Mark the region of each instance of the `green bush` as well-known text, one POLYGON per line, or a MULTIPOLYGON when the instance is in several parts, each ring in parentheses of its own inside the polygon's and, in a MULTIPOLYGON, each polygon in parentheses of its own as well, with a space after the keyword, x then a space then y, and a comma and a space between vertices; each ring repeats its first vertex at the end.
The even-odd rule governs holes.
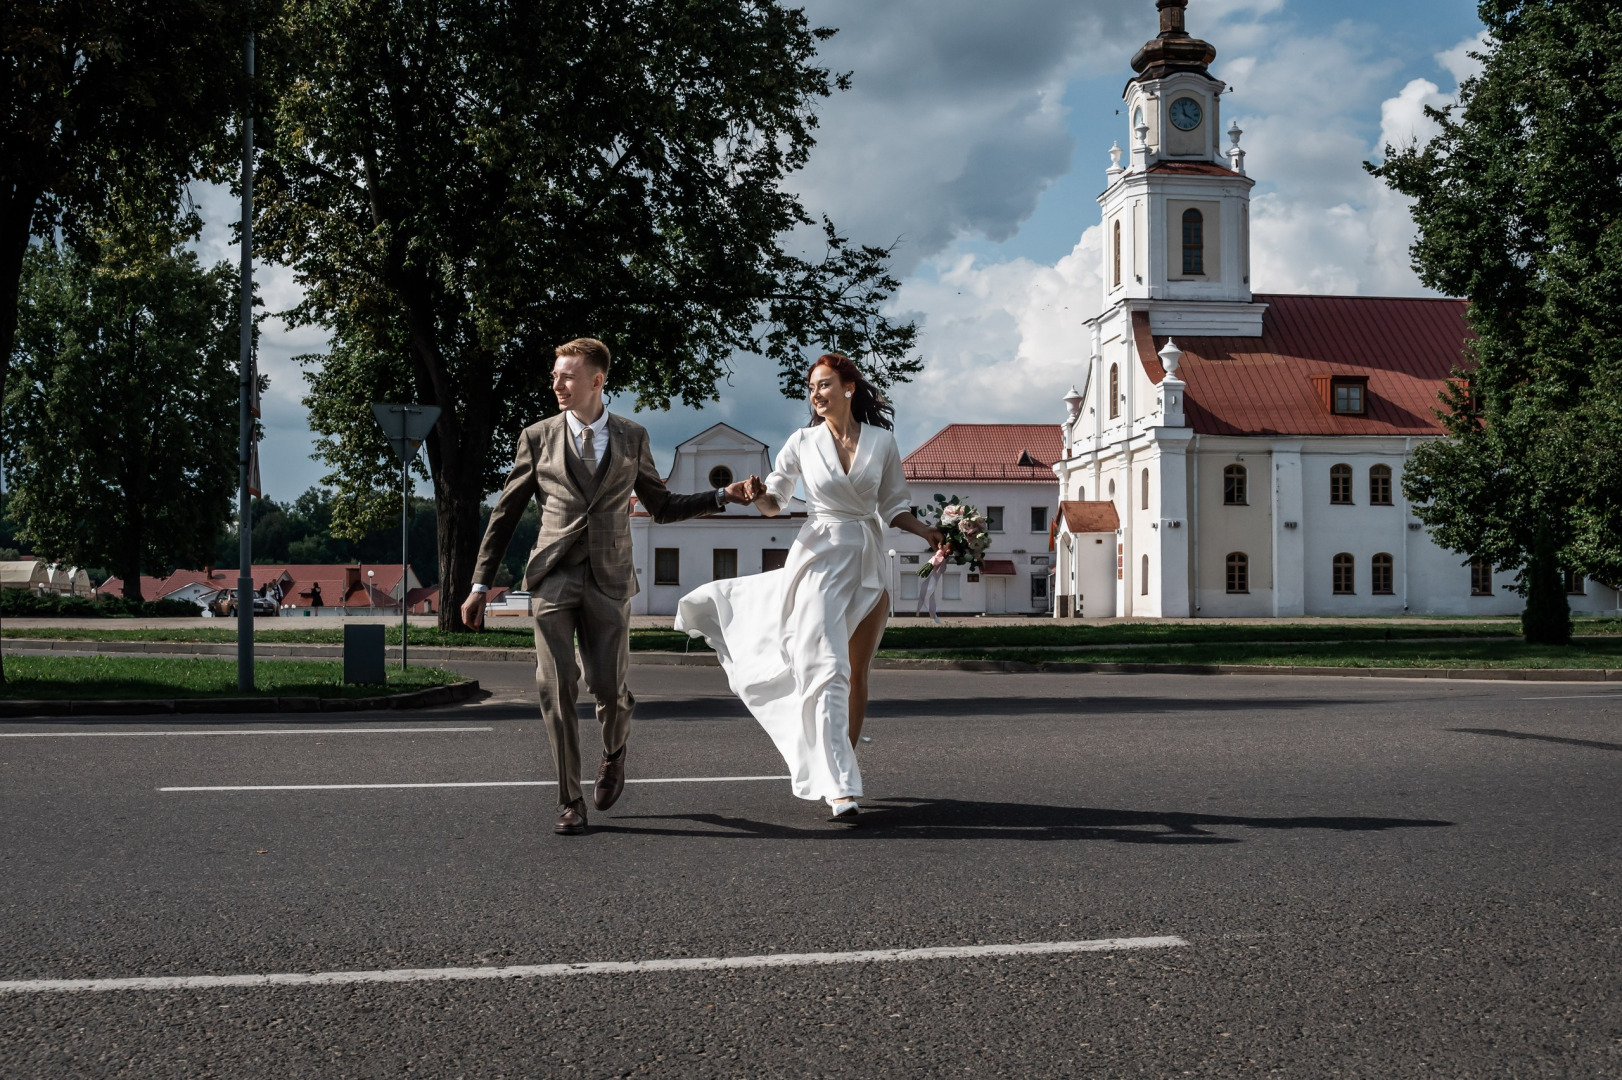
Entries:
POLYGON ((21 589, 0 589, 0 617, 72 617, 85 618, 108 617, 198 617, 201 609, 195 604, 179 600, 135 601, 113 596, 94 599, 79 596, 32 592, 21 589))

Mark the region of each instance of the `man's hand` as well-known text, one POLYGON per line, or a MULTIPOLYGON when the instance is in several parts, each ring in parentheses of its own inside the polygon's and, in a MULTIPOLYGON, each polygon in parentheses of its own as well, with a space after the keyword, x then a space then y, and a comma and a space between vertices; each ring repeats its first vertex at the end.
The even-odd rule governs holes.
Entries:
POLYGON ((483 630, 484 616, 484 609, 489 595, 487 591, 478 591, 470 594, 461 607, 462 620, 469 629, 477 632, 483 630))

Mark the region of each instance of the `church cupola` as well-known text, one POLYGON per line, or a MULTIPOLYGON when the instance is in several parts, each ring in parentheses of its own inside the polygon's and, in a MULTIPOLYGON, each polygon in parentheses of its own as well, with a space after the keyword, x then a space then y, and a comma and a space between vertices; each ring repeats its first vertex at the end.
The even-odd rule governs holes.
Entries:
POLYGON ((1160 20, 1160 34, 1145 44, 1133 57, 1131 65, 1141 78, 1160 79, 1171 73, 1185 71, 1205 74, 1216 55, 1216 49, 1209 43, 1191 36, 1186 30, 1185 19, 1187 0, 1157 0, 1160 20))

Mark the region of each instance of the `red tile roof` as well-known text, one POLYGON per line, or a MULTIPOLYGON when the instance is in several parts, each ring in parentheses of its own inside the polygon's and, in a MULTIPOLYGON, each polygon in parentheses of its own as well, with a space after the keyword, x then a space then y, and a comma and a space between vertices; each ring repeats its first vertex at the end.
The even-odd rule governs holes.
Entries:
MULTIPOLYGON (((398 587, 402 568, 397 564, 338 564, 334 565, 304 564, 275 565, 255 564, 250 571, 255 590, 263 589, 270 582, 283 581, 286 591, 281 604, 301 608, 311 606, 310 586, 319 582, 325 607, 346 606, 352 610, 397 604, 399 600, 387 594, 398 587), (375 571, 375 577, 370 579, 375 597, 368 599, 367 570, 375 571)), ((215 589, 234 589, 237 585, 237 570, 215 568, 210 578, 205 570, 177 570, 167 578, 142 577, 143 597, 156 600, 194 582, 202 582, 215 589)), ((123 596, 122 582, 114 577, 103 583, 98 592, 123 596)))
MULTIPOLYGON (((191 584, 200 583, 214 590, 231 589, 237 587, 237 571, 233 569, 213 569, 197 570, 177 569, 171 575, 161 578, 145 575, 140 578, 143 599, 148 601, 163 598, 191 584)), ((251 572, 255 589, 260 588, 279 577, 281 568, 255 566, 251 572)), ((113 576, 97 587, 98 594, 124 596, 124 580, 113 576)))
MULTIPOLYGON (((1197 433, 1219 435, 1432 435, 1440 432, 1438 396, 1454 369, 1466 366, 1463 348, 1473 335, 1465 320, 1466 302, 1455 300, 1257 294, 1255 301, 1268 304, 1261 338, 1177 337, 1183 353, 1177 377, 1186 382, 1185 412, 1189 426, 1197 433), (1367 415, 1350 417, 1331 413, 1312 378, 1336 375, 1367 377, 1367 415)), ((1134 333, 1145 370, 1156 383, 1165 375, 1157 354, 1168 338, 1149 335, 1146 314, 1134 313, 1134 333)))
POLYGON ((1060 501, 1060 510, 1066 529, 1073 534, 1100 532, 1116 532, 1121 525, 1115 504, 1110 501, 1060 501))
POLYGON ((1059 424, 979 424, 955 423, 947 426, 908 455, 902 463, 908 480, 1007 481, 1056 484, 1057 480, 1048 465, 1063 457, 1062 434, 1059 424), (1028 452, 1033 460, 1043 463, 1037 467, 1021 467, 1015 464, 1023 452, 1028 452))
POLYGON ((1160 161, 1150 166, 1146 172, 1153 173, 1238 177, 1242 175, 1228 168, 1211 163, 1188 161, 1160 161))

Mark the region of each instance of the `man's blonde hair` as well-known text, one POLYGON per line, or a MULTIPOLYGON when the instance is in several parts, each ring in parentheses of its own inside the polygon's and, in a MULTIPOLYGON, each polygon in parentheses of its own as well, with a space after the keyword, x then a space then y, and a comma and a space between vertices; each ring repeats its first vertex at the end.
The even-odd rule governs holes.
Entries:
POLYGON ((600 340, 588 337, 581 337, 556 347, 555 357, 577 356, 607 376, 611 363, 611 354, 607 346, 600 340))

